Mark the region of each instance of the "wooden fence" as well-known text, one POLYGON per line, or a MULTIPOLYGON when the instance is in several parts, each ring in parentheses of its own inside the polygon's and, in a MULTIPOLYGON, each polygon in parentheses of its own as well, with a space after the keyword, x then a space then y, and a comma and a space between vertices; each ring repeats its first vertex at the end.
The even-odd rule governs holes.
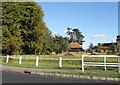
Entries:
MULTIPOLYGON (((36 56, 36 67, 38 67, 39 63, 38 65, 40 59, 41 60, 58 60, 59 64, 58 62, 59 67, 62 67, 62 61, 67 60, 78 60, 82 61, 82 72, 86 71, 85 70, 84 67, 87 66, 100 66, 104 67, 104 68, 106 72, 106 68, 109 67, 118 67, 118 71, 120 74, 120 59, 119 61, 120 58, 118 56, 112 55, 82 55, 82 58, 61 58, 63 57, 55 58, 38 58, 40 57, 36 56), (104 61, 102 62, 89 62, 91 61, 87 62, 83 59, 88 58, 92 58, 93 57, 99 57, 104 58, 104 61), (109 59, 111 57, 118 58, 118 62, 116 63, 110 63, 106 62, 108 57, 109 59)), ((6 58, 6 63, 10 62, 9 61, 10 56, 8 54, 6 58)), ((19 60, 19 64, 22 64, 22 61, 23 59, 20 55, 19 60)), ((35 58, 30 58, 33 59, 35 60, 35 58)), ((27 59, 26 57, 25 59, 27 59)), ((30 59, 29 57, 28 59, 30 59)))
POLYGON ((120 61, 118 56, 114 55, 82 55, 82 72, 86 71, 84 70, 84 66, 100 66, 104 67, 105 72, 106 70, 106 68, 109 67, 118 67, 118 71, 120 74, 120 61), (91 58, 93 57, 97 58, 95 57, 99 58, 99 57, 103 58, 104 61, 102 62, 92 62, 88 61, 90 62, 85 62, 84 58, 91 58), (113 63, 107 62, 107 58, 111 58, 111 57, 119 59, 118 60, 118 62, 117 63, 113 63))

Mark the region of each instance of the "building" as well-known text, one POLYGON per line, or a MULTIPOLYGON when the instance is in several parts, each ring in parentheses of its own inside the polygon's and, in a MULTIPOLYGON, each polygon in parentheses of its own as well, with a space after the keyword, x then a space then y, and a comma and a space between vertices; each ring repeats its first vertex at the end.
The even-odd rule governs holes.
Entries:
POLYGON ((100 52, 103 53, 111 53, 110 47, 112 44, 116 45, 117 48, 117 43, 99 43, 100 52))
POLYGON ((117 48, 119 55, 120 53, 120 35, 118 35, 116 40, 117 44, 117 48))
POLYGON ((75 42, 71 42, 69 45, 68 53, 69 52, 83 52, 84 51, 82 47, 79 43, 75 42))

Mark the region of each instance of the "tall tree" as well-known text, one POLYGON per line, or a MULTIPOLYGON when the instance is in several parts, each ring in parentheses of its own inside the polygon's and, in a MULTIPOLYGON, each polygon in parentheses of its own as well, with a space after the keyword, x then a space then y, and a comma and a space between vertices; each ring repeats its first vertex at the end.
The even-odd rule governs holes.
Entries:
POLYGON ((48 32, 46 40, 43 44, 43 48, 44 47, 42 51, 43 54, 51 54, 49 53, 53 52, 53 47, 54 45, 52 33, 50 30, 49 33, 48 32))
POLYGON ((74 41, 73 36, 73 32, 72 28, 67 28, 67 30, 66 34, 70 36, 70 42, 73 42, 74 41))
POLYGON ((0 27, 0 56, 2 53, 2 42, 1 44, 2 40, 2 31, 0 27))
POLYGON ((18 15, 19 14, 19 10, 20 10, 18 6, 17 5, 19 4, 9 3, 3 3, 2 5, 3 9, 2 22, 2 31, 3 35, 2 42, 2 49, 3 53, 9 54, 13 54, 19 52, 20 49, 22 45, 22 39, 21 39, 19 27, 20 27, 20 23, 18 22, 20 19, 18 15))
POLYGON ((70 42, 77 42, 81 45, 82 45, 84 41, 83 40, 84 36, 82 35, 82 31, 81 33, 79 29, 77 29, 67 28, 67 30, 66 34, 70 36, 70 42))
POLYGON ((68 49, 69 39, 67 37, 63 37, 61 46, 62 52, 66 52, 68 49))
POLYGON ((82 35, 82 31, 81 33, 79 29, 73 29, 74 39, 76 41, 80 44, 82 45, 84 41, 83 40, 84 36, 82 35))
POLYGON ((65 37, 63 37, 59 35, 54 35, 53 38, 53 42, 52 49, 54 50, 51 50, 57 53, 59 53, 66 52, 68 48, 69 39, 65 37))
POLYGON ((2 52, 6 54, 13 54, 17 53, 22 52, 26 54, 33 54, 39 52, 37 51, 42 51, 43 47, 43 44, 47 37, 47 35, 46 35, 49 31, 45 24, 43 20, 43 16, 44 16, 42 8, 36 3, 34 2, 4 2, 2 5, 3 10, 2 23, 3 32, 2 47, 3 48, 2 52))
POLYGON ((93 44, 91 42, 88 49, 88 50, 91 54, 92 53, 94 48, 93 44))

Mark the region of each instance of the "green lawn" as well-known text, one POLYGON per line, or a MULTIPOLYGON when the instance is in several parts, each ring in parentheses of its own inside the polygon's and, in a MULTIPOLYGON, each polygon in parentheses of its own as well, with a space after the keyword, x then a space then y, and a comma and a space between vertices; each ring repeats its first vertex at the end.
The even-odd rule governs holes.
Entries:
POLYGON ((24 58, 30 58, 28 59, 32 58, 36 58, 36 56, 40 57, 41 58, 56 58, 60 57, 67 58, 81 58, 82 55, 78 53, 73 53, 73 56, 68 55, 70 56, 65 56, 65 53, 61 54, 59 54, 51 55, 53 54, 49 55, 12 55, 12 57, 19 58, 21 56, 24 58))
MULTIPOLYGON (((104 62, 104 57, 86 57, 85 56, 84 61, 89 62, 87 61, 92 62, 104 62)), ((116 57, 106 57, 106 62, 109 63, 118 63, 118 58, 116 57)))
MULTIPOLYGON (((5 63, 5 58, 3 58, 3 60, 2 64, 5 65, 15 66, 26 67, 36 68, 35 61, 36 55, 21 55, 21 56, 25 59, 22 60, 22 65, 20 65, 18 64, 19 60, 19 57, 20 55, 13 55, 15 56, 11 56, 17 58, 15 59, 10 60, 10 61, 9 63, 5 63), (34 58, 34 60, 29 60, 32 58, 34 58)), ((63 60, 62 64, 63 62, 63 67, 61 68, 66 69, 81 69, 81 60, 63 60)), ((37 67, 38 68, 59 68, 58 65, 58 60, 39 60, 39 67, 37 67)), ((86 62, 103 62, 103 57, 85 57, 84 60, 86 62)), ((118 61, 119 60, 115 57, 116 58, 107 58, 107 63, 117 63, 118 61)), ((98 69, 105 68, 103 67, 91 67, 85 66, 85 69, 90 69, 88 68, 92 69, 93 68, 98 69)), ((38 57, 43 58, 53 58, 49 55, 41 55, 38 57)), ((74 56, 70 57, 72 56, 68 56, 64 57, 63 55, 63 59, 67 57, 67 58, 71 58, 69 57, 73 58, 78 58, 78 54, 76 57, 74 56)), ((111 67, 107 67, 107 69, 111 69, 111 67)), ((81 58, 81 55, 79 55, 79 58, 81 58)), ((0 57, 0 61, 2 60, 0 57)), ((112 68, 115 69, 116 71, 116 68, 112 68)))
MULTIPOLYGON (((2 63, 4 65, 10 66, 21 67, 32 68, 47 69, 70 69, 68 70, 72 69, 76 69, 81 71, 82 68, 81 65, 82 67, 81 63, 83 63, 79 60, 65 60, 61 63, 63 63, 63 67, 61 68, 58 67, 58 60, 39 60, 39 65, 37 68, 35 65, 35 59, 33 60, 27 59, 29 60, 22 60, 22 64, 20 65, 18 64, 19 60, 18 61, 19 56, 16 56, 17 59, 11 59, 9 63, 7 63, 5 62, 5 58, 0 58, 0 63, 2 63)), ((104 71, 104 67, 97 67, 89 66, 85 66, 85 73, 80 72, 78 73, 73 73, 71 74, 81 75, 79 74, 84 75, 82 74, 86 75, 103 76, 107 77, 105 76, 114 77, 118 77, 118 68, 114 67, 107 67, 107 69, 108 70, 104 71)), ((88 61, 92 62, 90 61, 95 62, 103 62, 103 58, 99 58, 100 57, 96 58, 85 58, 85 61, 89 62, 88 61)), ((116 63, 117 62, 117 58, 107 58, 107 62, 112 62, 116 63)), ((25 55, 23 56, 22 54, 22 57, 27 58, 29 57, 28 56, 30 57, 28 58, 34 58, 37 56, 35 55, 25 55)), ((50 57, 49 55, 45 55, 47 58, 51 58, 50 57)), ((81 55, 79 55, 79 59, 80 57, 81 59, 81 55)), ((42 55, 43 57, 44 59, 44 55, 42 55)), ((76 57, 74 58, 78 58, 78 56, 76 57)), ((65 56, 64 58, 66 58, 65 56)), ((70 58, 69 56, 68 58, 70 58)), ((73 59, 73 56, 72 57, 73 59)))

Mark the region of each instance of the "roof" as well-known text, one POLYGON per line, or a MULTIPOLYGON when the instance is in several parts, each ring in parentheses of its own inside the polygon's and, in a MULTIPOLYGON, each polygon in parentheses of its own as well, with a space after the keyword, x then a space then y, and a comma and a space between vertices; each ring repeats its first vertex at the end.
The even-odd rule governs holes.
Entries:
POLYGON ((113 44, 117 45, 117 43, 100 43, 102 47, 103 46, 107 46, 108 47, 113 44))
POLYGON ((110 47, 104 46, 100 46, 101 49, 108 49, 110 47))
POLYGON ((82 48, 82 47, 79 43, 75 42, 71 42, 69 45, 69 48, 82 48))
POLYGON ((112 44, 117 45, 117 43, 100 43, 100 48, 103 49, 109 49, 112 44))

